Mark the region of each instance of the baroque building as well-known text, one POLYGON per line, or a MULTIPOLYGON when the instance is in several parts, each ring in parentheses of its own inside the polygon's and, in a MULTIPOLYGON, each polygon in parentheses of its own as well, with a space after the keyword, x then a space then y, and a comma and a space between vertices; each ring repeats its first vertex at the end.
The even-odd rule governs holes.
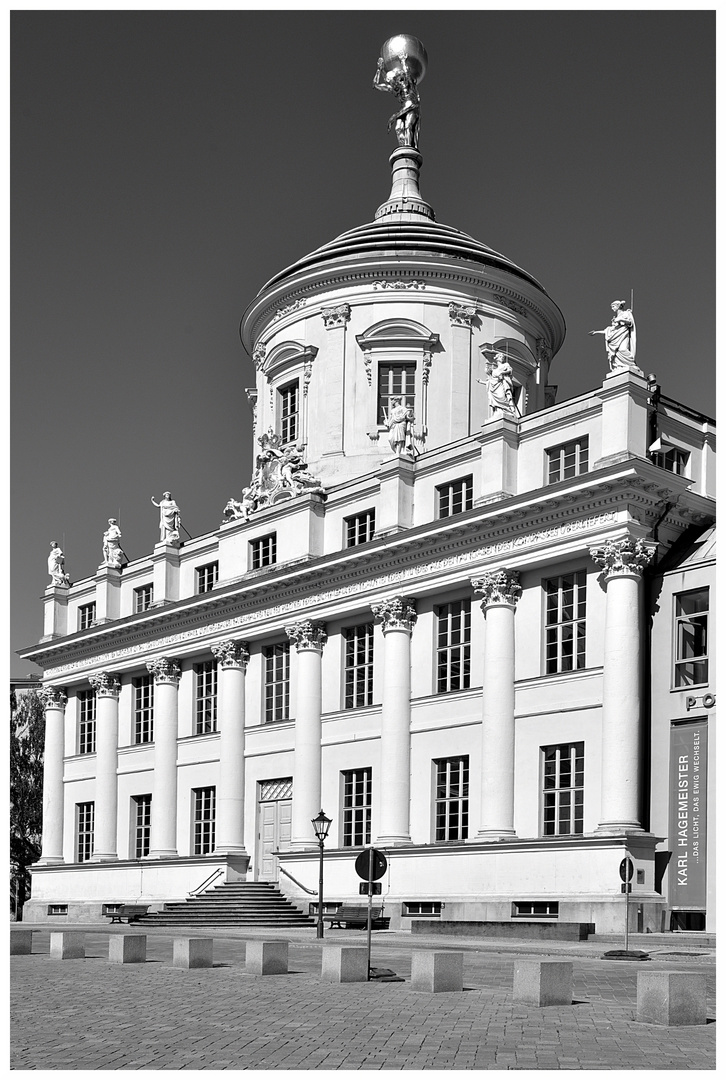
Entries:
MULTIPOLYGON (((94 574, 72 586, 59 575, 46 591, 44 637, 21 655, 43 667, 46 737, 43 849, 25 919, 98 918, 107 902, 145 902, 158 909, 209 883, 269 880, 305 911, 317 890, 318 849, 311 822, 322 806, 333 820, 326 850, 326 899, 332 904, 359 896, 354 860, 371 843, 388 855, 381 899, 394 927, 423 916, 483 920, 545 917, 593 923, 600 932, 623 929, 620 860, 633 859, 632 929, 661 930, 678 910, 698 911, 713 926, 713 900, 706 901, 712 836, 701 822, 702 897, 681 910, 678 898, 678 773, 667 783, 683 720, 713 696, 699 618, 711 580, 688 581, 667 562, 670 553, 714 521, 714 422, 669 398, 635 364, 635 349, 605 334, 611 370, 591 392, 558 402, 550 371, 565 336, 564 315, 533 275, 456 228, 439 223, 419 189, 420 152, 405 141, 391 154, 392 191, 370 221, 312 252, 268 281, 244 313, 240 335, 257 374, 248 396, 253 412, 255 476, 220 509, 220 525, 182 544, 170 495, 161 504, 161 539, 147 557, 126 564, 113 550, 94 574)), ((713 786, 701 754, 701 792, 713 786)))

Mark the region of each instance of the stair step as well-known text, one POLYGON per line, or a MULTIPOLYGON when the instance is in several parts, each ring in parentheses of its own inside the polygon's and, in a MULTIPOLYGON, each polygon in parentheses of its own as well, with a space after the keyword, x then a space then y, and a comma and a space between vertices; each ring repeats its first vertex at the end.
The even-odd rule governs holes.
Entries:
POLYGON ((252 883, 237 882, 218 885, 207 892, 184 900, 171 902, 163 911, 149 913, 138 920, 141 924, 178 926, 183 925, 299 927, 315 925, 314 920, 295 907, 273 883, 252 883))

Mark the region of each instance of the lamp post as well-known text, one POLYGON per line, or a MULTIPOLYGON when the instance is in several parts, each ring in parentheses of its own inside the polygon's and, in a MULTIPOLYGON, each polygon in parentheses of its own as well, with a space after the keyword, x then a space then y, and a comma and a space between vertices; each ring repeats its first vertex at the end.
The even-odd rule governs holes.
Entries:
POLYGON ((317 938, 321 940, 324 936, 323 921, 323 874, 324 842, 328 835, 332 819, 328 818, 321 809, 318 815, 312 819, 312 826, 319 844, 320 857, 319 866, 319 886, 318 905, 317 938))

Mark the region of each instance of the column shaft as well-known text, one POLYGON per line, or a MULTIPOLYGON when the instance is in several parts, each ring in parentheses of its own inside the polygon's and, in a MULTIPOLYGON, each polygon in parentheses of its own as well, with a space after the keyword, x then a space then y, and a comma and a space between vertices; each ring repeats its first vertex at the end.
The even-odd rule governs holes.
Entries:
POLYGON ((117 816, 118 794, 117 769, 118 763, 118 684, 114 677, 103 673, 98 676, 92 676, 90 680, 96 691, 96 778, 94 820, 94 846, 93 861, 117 860, 117 816))
POLYGON ((322 649, 327 636, 322 625, 305 620, 285 629, 297 649, 297 679, 295 713, 295 736, 291 847, 298 849, 317 848, 318 844, 312 826, 312 820, 321 810, 321 782, 322 774, 321 751, 322 724, 321 720, 322 698, 322 649))
POLYGON ((178 690, 179 670, 175 662, 163 660, 149 662, 147 666, 155 677, 154 700, 154 740, 155 744, 151 825, 150 858, 176 857, 177 789, 178 690))
POLYGON ((63 782, 64 758, 64 722, 66 699, 66 692, 48 687, 40 689, 39 694, 45 708, 45 725, 43 785, 42 832, 42 853, 38 864, 45 865, 63 862, 64 788, 63 782))
POLYGON ((246 855, 244 831, 245 774, 245 696, 246 666, 249 658, 246 643, 229 641, 212 647, 218 659, 219 687, 220 765, 217 797, 216 852, 234 855, 246 855))

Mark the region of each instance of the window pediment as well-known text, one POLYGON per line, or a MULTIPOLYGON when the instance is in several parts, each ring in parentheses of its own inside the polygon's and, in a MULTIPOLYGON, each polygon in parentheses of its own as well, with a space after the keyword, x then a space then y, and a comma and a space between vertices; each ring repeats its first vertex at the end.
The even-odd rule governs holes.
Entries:
POLYGON ((312 364, 318 352, 317 347, 292 341, 286 341, 278 344, 265 355, 261 370, 269 380, 277 379, 293 371, 312 364))

